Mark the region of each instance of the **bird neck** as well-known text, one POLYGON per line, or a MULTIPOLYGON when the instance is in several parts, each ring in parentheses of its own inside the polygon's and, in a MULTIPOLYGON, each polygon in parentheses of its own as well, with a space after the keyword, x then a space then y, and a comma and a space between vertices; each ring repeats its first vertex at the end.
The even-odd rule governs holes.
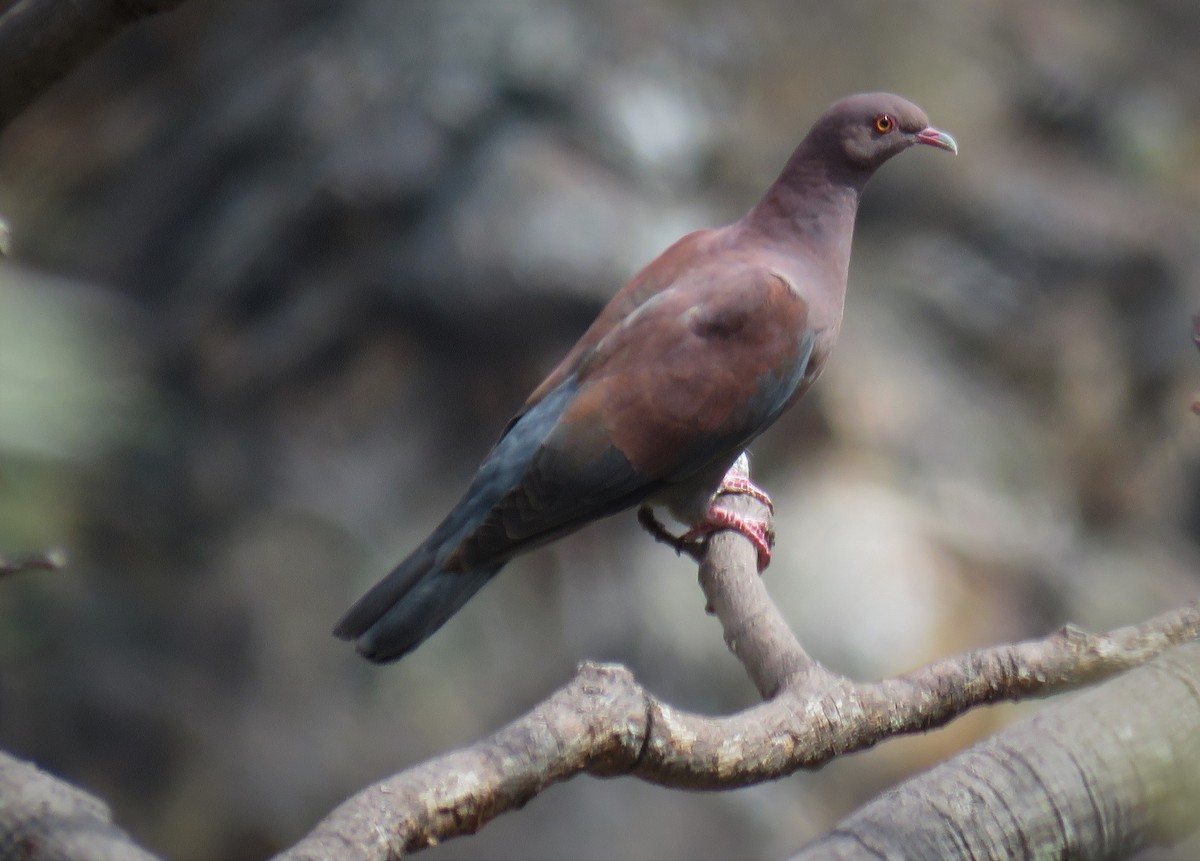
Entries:
POLYGON ((815 252, 836 272, 845 273, 848 269, 855 218, 862 189, 868 177, 856 171, 837 172, 824 160, 807 158, 802 148, 794 154, 779 177, 759 202, 744 218, 745 225, 772 243, 802 251, 815 252))

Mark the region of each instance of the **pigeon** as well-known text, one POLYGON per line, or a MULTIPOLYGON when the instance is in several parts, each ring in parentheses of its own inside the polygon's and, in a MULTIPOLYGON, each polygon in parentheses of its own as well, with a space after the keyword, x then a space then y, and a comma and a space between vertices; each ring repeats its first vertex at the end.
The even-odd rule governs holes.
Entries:
POLYGON ((917 144, 957 153, 954 137, 932 126, 920 107, 894 94, 868 93, 841 98, 819 117, 760 200, 740 219, 724 227, 697 230, 676 241, 621 289, 508 423, 461 498, 426 540, 351 607, 333 631, 374 663, 401 658, 431 636, 512 558, 625 509, 638 508, 642 522, 661 538, 666 533, 650 511, 661 506, 687 527, 676 547, 728 528, 744 533, 757 547, 760 572, 770 562, 771 540, 766 523, 713 505, 719 492, 749 493, 770 502, 749 479, 741 453, 808 390, 820 374, 840 329, 855 218, 861 193, 874 172, 891 158, 917 144))

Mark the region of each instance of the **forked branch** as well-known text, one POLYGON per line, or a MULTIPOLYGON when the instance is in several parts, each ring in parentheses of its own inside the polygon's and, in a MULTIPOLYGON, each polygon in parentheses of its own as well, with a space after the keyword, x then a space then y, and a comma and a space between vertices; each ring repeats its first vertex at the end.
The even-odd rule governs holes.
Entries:
MULTIPOLYGON (((720 533, 711 540, 700 573, 701 585, 724 630, 725 639, 767 701, 732 716, 712 718, 675 709, 643 689, 623 666, 584 664, 572 681, 519 720, 474 745, 428 761, 365 789, 339 807, 282 859, 390 859, 478 829, 500 813, 518 808, 550 785, 582 773, 604 776, 629 775, 664 786, 691 789, 724 789, 761 782, 822 765, 842 753, 866 749, 887 738, 940 726, 977 705, 1046 695, 1089 683, 1141 664, 1169 648, 1200 636, 1200 604, 1187 605, 1141 624, 1094 636, 1069 626, 1045 638, 969 652, 878 683, 858 683, 829 671, 806 654, 765 592, 751 543, 736 534, 720 533)), ((761 505, 747 497, 731 503, 740 506, 761 505)))

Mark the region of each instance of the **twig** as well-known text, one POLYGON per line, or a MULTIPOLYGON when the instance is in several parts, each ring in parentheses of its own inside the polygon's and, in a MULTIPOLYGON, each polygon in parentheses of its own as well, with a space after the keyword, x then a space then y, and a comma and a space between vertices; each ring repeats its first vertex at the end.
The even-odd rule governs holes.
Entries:
POLYGON ((57 570, 65 566, 67 562, 67 555, 65 550, 61 548, 53 548, 44 552, 17 557, 0 556, 0 576, 3 576, 30 570, 57 570))
MULTIPOLYGON (((1200 313, 1195 313, 1192 318, 1193 329, 1192 334, 1192 339, 1198 350, 1200 350, 1200 313)), ((1194 414, 1200 415, 1200 396, 1193 401, 1191 408, 1194 414)))

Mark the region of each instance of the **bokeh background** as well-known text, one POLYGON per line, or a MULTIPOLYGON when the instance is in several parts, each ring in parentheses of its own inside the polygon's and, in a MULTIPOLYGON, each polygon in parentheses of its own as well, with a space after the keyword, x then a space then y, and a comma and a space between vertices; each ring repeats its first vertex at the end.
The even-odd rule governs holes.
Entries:
MULTIPOLYGON (((1135 622, 1194 596, 1200 581, 1200 421, 1189 410, 1200 376, 1189 323, 1200 296, 1200 5, 1191 0, 1027 2, 527 2, 523 0, 195 0, 123 34, 37 103, 0 137, 0 213, 12 224, 14 256, 0 265, 0 551, 68 547, 68 570, 10 578, 0 585, 0 745, 104 796, 139 841, 177 858, 257 858, 292 843, 336 803, 368 782, 489 733, 564 683, 580 659, 624 661, 655 692, 679 706, 716 714, 751 705, 755 693, 705 614, 693 570, 620 516, 516 562, 420 651, 393 668, 372 668, 328 634, 340 612, 440 520, 511 413, 625 279, 684 231, 733 220, 756 200, 819 111, 846 92, 888 88, 914 99, 961 143, 961 156, 915 151, 888 165, 868 190, 860 213, 842 341, 816 390, 755 447, 755 476, 776 498, 779 541, 769 587, 811 651, 843 673, 878 678, 963 649, 1042 634, 1068 621, 1094 629, 1135 622)), ((730 858, 783 856, 881 789, 1036 707, 986 709, 928 737, 904 739, 768 786, 721 794, 683 794, 624 780, 575 779, 470 837, 432 850, 430 858, 730 858)))

